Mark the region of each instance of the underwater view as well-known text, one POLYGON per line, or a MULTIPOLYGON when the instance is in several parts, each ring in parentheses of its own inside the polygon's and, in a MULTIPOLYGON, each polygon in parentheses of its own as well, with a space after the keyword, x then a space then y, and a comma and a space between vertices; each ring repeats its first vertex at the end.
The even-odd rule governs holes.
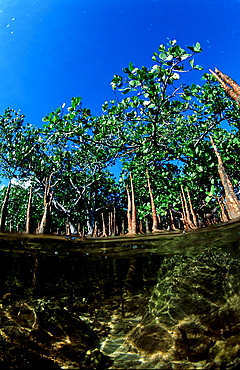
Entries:
POLYGON ((236 369, 240 364, 240 219, 196 230, 163 232, 155 234, 106 238, 84 238, 13 234, 1 234, 0 258, 0 314, 1 325, 0 340, 0 369, 32 369, 36 367, 58 369, 236 369))
POLYGON ((240 78, 238 67, 240 0, 199 1, 161 0, 22 0, 4 1, 0 2, 0 71, 1 81, 0 104, 0 369, 74 369, 89 370, 93 369, 240 370, 240 78))

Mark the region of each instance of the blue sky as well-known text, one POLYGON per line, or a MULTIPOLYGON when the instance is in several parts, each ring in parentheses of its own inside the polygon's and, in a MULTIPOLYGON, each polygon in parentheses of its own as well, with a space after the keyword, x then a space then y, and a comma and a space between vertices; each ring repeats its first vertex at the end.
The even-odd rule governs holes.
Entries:
POLYGON ((34 125, 42 125, 42 118, 48 113, 65 103, 68 107, 73 96, 81 96, 85 107, 90 108, 94 116, 100 114, 102 103, 115 97, 109 85, 114 74, 122 74, 122 69, 131 62, 138 67, 152 65, 151 56, 161 43, 166 43, 168 38, 177 40, 179 45, 183 47, 200 42, 204 51, 196 57, 196 63, 204 66, 204 71, 195 71, 186 83, 201 83, 202 74, 215 66, 240 83, 239 59, 240 55, 240 0, 10 0, 0 0, 0 116, 6 107, 10 107, 26 115, 26 121, 34 125))
POLYGON ((196 62, 204 67, 204 71, 196 72, 190 78, 189 82, 199 83, 202 73, 216 66, 240 83, 239 57, 240 51, 239 44, 240 0, 85 0, 10 0, 0 0, 0 115, 8 105, 26 115, 26 121, 40 126, 42 117, 65 102, 68 105, 72 96, 81 96, 85 107, 91 108, 93 114, 101 114, 101 103, 114 97, 110 84, 113 74, 122 74, 122 69, 130 62, 137 66, 150 66, 152 53, 157 50, 159 44, 167 42, 167 38, 176 39, 181 47, 200 42, 204 52, 198 56, 196 62))

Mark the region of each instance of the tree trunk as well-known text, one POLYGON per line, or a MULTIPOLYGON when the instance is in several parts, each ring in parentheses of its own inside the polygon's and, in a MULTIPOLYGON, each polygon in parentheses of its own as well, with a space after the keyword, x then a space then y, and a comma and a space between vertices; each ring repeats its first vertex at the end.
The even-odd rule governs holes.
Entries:
POLYGON ((32 186, 30 186, 29 191, 29 196, 27 209, 26 218, 26 233, 29 234, 33 233, 32 216, 32 186))
POLYGON ((152 230, 153 234, 155 232, 159 232, 159 225, 156 210, 156 208, 153 195, 151 186, 150 182, 150 178, 149 173, 147 168, 146 172, 148 185, 150 200, 152 212, 152 217, 153 223, 152 230))
POLYGON ((149 221, 147 216, 145 219, 145 223, 146 233, 150 233, 149 226, 149 221))
POLYGON ((113 235, 112 234, 112 213, 111 210, 108 214, 108 222, 109 236, 113 235))
POLYGON ((180 197, 182 206, 182 212, 183 210, 182 215, 182 221, 185 229, 186 228, 187 230, 188 226, 186 220, 185 206, 184 203, 182 193, 180 193, 180 197))
POLYGON ((73 221, 71 217, 71 213, 70 210, 69 210, 53 198, 52 200, 52 204, 57 211, 59 211, 64 214, 69 225, 71 235, 72 234, 77 234, 77 231, 73 224, 73 221))
POLYGON ((170 229, 173 230, 178 230, 175 226, 174 221, 173 214, 171 209, 167 210, 169 211, 170 225, 170 229))
POLYGON ((98 230, 97 221, 95 221, 94 224, 94 230, 92 235, 93 237, 97 237, 98 235, 98 230))
POLYGON ((38 233, 39 234, 49 234, 50 232, 51 208, 52 194, 51 194, 49 199, 45 205, 44 206, 44 212, 39 226, 38 233))
POLYGON ((215 153, 217 157, 218 163, 218 172, 224 189, 226 202, 226 208, 230 219, 234 219, 235 218, 240 217, 240 202, 239 202, 235 193, 231 182, 227 174, 223 165, 222 159, 212 138, 213 137, 210 137, 211 143, 213 147, 215 153))
POLYGON ((181 199, 182 199, 183 212, 185 220, 185 224, 187 228, 192 228, 190 229, 194 228, 194 225, 192 221, 191 222, 190 214, 187 203, 185 194, 182 185, 181 187, 182 195, 181 199))
POLYGON ((44 210, 42 218, 39 226, 38 233, 39 234, 50 234, 51 210, 52 199, 53 195, 51 191, 51 175, 50 177, 46 179, 45 185, 44 202, 44 210))
POLYGON ((132 210, 132 205, 130 193, 127 185, 126 187, 128 203, 127 217, 128 227, 128 233, 132 233, 132 216, 131 218, 132 210))
POLYGON ((114 203, 113 208, 113 235, 115 236, 117 232, 116 217, 116 208, 114 203))
POLYGON ((216 68, 214 73, 211 69, 209 70, 217 80, 218 80, 225 91, 233 100, 237 102, 238 106, 240 106, 240 88, 238 84, 228 76, 224 74, 216 68))
POLYGON ((188 200, 189 201, 190 211, 192 215, 193 219, 193 223, 196 228, 198 227, 198 224, 196 215, 193 209, 193 208, 189 192, 188 188, 185 190, 187 190, 188 200))
POLYGON ((102 233, 102 237, 107 237, 106 228, 106 226, 104 218, 104 214, 102 213, 101 212, 102 219, 102 223, 103 227, 102 228, 103 232, 102 233))
POLYGON ((145 233, 143 231, 143 224, 142 219, 139 223, 139 233, 141 234, 145 233))
POLYGON ((126 220, 122 219, 121 230, 121 235, 124 235, 125 233, 125 221, 126 220))
POLYGON ((130 173, 131 190, 132 200, 132 233, 135 234, 137 233, 137 219, 136 210, 135 199, 133 183, 132 174, 130 173))
POLYGON ((220 207, 221 212, 220 213, 220 218, 222 222, 230 221, 229 220, 229 219, 224 208, 224 204, 222 203, 220 198, 218 197, 216 197, 219 205, 220 207))
POLYGON ((6 192, 4 200, 1 208, 0 225, 0 231, 3 232, 5 231, 5 224, 7 215, 7 211, 9 200, 10 191, 11 187, 11 181, 10 181, 6 190, 6 192))
POLYGON ((94 232, 95 218, 92 211, 90 210, 91 211, 87 212, 87 234, 88 236, 92 236, 94 232))

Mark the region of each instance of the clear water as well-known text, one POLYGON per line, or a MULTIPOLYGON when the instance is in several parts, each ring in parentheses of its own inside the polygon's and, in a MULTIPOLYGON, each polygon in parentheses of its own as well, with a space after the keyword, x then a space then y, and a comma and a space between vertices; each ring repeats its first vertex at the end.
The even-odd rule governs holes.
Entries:
POLYGON ((204 369, 235 368, 239 360, 240 318, 239 281, 240 221, 184 233, 175 232, 106 239, 87 239, 43 237, 20 235, 1 235, 0 254, 0 368, 30 369, 39 366, 60 369, 144 368, 155 369, 200 368, 204 369))

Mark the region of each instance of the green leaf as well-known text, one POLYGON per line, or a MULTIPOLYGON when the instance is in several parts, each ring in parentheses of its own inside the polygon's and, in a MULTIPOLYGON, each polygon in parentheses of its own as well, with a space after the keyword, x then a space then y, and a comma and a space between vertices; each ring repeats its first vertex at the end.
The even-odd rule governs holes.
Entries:
POLYGON ((189 94, 184 93, 184 94, 181 95, 181 96, 184 100, 189 101, 192 99, 191 95, 189 94))
POLYGON ((190 49, 192 52, 197 53, 201 53, 202 51, 201 46, 199 42, 198 42, 193 46, 187 46, 189 50, 190 49))
POLYGON ((166 61, 172 61, 173 57, 173 55, 169 55, 163 60, 166 61))
POLYGON ((199 70, 203 70, 203 67, 199 65, 195 65, 194 68, 194 69, 199 70))
POLYGON ((212 196, 209 196, 209 195, 205 198, 205 202, 208 203, 212 200, 212 196))
POLYGON ((131 91, 133 90, 130 88, 122 88, 124 89, 120 89, 118 90, 122 92, 122 94, 126 94, 131 91))
POLYGON ((132 62, 130 62, 128 67, 131 73, 134 69, 134 67, 132 62))
POLYGON ((192 68, 194 68, 194 59, 191 59, 189 62, 192 68))
POLYGON ((159 59, 164 60, 166 60, 167 56, 168 58, 168 53, 167 52, 163 52, 159 54, 159 59))

